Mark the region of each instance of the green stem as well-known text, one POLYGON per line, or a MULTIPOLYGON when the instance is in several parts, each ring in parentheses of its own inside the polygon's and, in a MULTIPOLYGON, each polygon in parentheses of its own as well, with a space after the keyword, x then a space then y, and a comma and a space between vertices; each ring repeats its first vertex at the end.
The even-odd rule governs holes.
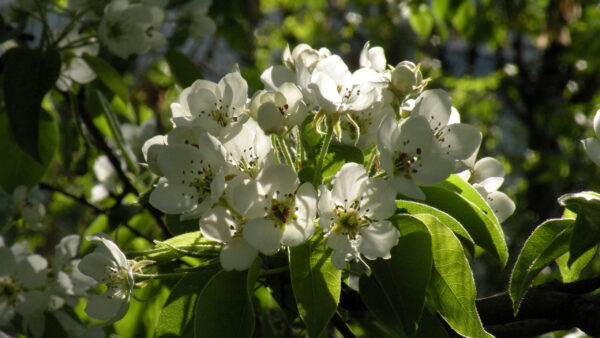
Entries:
POLYGON ((158 280, 173 279, 179 279, 183 277, 189 273, 190 272, 176 272, 172 273, 168 273, 152 274, 134 273, 134 278, 135 282, 137 282, 158 279, 158 280))
POLYGON ((279 148, 277 140, 275 135, 274 134, 270 136, 272 137, 271 138, 272 144, 275 149, 274 153, 275 157, 276 163, 281 163, 281 158, 280 160, 279 153, 278 148, 279 148))
POLYGON ((287 164, 295 171, 295 166, 290 154, 289 150, 285 141, 281 135, 277 135, 276 138, 278 144, 283 154, 287 164))
POLYGON ((313 180, 313 184, 317 189, 321 181, 321 172, 326 155, 332 138, 333 132, 333 128, 330 117, 326 116, 326 125, 327 129, 325 137, 320 151, 318 156, 314 174, 313 180))
POLYGON ((302 144, 302 131, 301 133, 300 129, 296 135, 296 145, 297 149, 296 164, 296 168, 298 171, 302 169, 302 162, 305 158, 305 153, 304 148, 302 144))
POLYGON ((367 175, 370 175, 373 168, 374 163, 377 156, 377 147, 373 147, 373 148, 370 153, 371 156, 370 157, 367 163, 366 169, 367 175))

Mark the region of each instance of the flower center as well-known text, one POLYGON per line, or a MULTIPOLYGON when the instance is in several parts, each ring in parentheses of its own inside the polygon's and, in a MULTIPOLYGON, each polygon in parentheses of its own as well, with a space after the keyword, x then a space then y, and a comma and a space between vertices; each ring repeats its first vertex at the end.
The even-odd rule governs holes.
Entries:
POLYGON ((293 219, 297 219, 298 217, 295 213, 293 206, 295 198, 295 194, 290 193, 281 198, 272 198, 270 207, 267 214, 267 218, 275 220, 280 226, 286 224, 288 220, 293 219))
MULTIPOLYGON (((214 103, 214 109, 207 111, 204 110, 200 111, 199 116, 206 115, 214 120, 218 124, 222 127, 228 126, 231 122, 236 122, 238 119, 237 115, 230 115, 229 111, 230 107, 229 105, 223 105, 222 100, 220 99, 214 103)), ((231 114, 235 113, 236 107, 231 107, 231 114)))
POLYGON ((414 153, 412 152, 401 152, 395 151, 393 157, 394 170, 393 173, 394 176, 403 176, 409 179, 413 176, 412 175, 418 172, 418 167, 422 166, 418 162, 421 157, 422 153, 422 148, 417 148, 414 153))
POLYGON ((112 21, 108 23, 107 24, 108 31, 107 33, 107 37, 109 38, 117 41, 121 39, 125 32, 122 22, 118 21, 112 21))
POLYGON ((368 219, 364 218, 359 215, 358 211, 353 208, 349 208, 347 209, 343 207, 338 205, 334 211, 336 215, 335 219, 333 221, 332 231, 339 234, 347 235, 349 239, 356 239, 357 236, 361 229, 367 227, 370 223, 368 219))

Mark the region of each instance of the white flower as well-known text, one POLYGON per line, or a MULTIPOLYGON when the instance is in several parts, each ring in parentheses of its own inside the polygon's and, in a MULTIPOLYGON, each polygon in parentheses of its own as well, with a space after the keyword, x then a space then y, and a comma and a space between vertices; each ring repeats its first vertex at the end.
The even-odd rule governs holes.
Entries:
POLYGON ((588 156, 596 165, 600 166, 600 110, 598 110, 595 115, 593 122, 593 128, 595 135, 595 137, 585 139, 581 141, 586 152, 588 156))
POLYGON ((420 92, 427 82, 423 80, 422 74, 418 66, 409 61, 402 61, 391 70, 389 89, 398 98, 402 100, 409 94, 416 92, 420 92))
POLYGON ((377 47, 370 48, 370 44, 367 40, 361 52, 359 61, 361 67, 366 68, 370 68, 380 73, 384 72, 387 64, 384 51, 382 47, 377 46, 377 47))
POLYGON ((481 142, 482 137, 480 132, 474 127, 470 125, 461 123, 449 124, 452 109, 448 93, 440 89, 426 90, 417 98, 411 116, 423 116, 429 124, 436 141, 433 146, 442 154, 453 160, 463 160, 469 158, 478 148, 481 142))
POLYGON ((13 201, 13 205, 18 211, 22 219, 34 229, 39 229, 44 226, 41 221, 45 215, 45 207, 41 200, 40 191, 34 188, 28 191, 26 186, 22 185, 15 188, 12 197, 13 201))
POLYGON ((298 44, 291 52, 288 44, 282 55, 283 64, 290 70, 296 70, 300 66, 306 69, 310 72, 312 72, 318 62, 327 57, 332 55, 330 51, 326 48, 322 48, 318 50, 314 49, 307 44, 298 44))
POLYGON ((271 163, 275 163, 274 149, 270 137, 267 136, 254 120, 249 119, 243 124, 238 124, 227 127, 223 129, 219 138, 223 144, 227 156, 226 159, 236 169, 234 173, 238 173, 243 172, 254 178, 262 168, 271 163))
MULTIPOLYGON (((77 83, 84 84, 91 82, 96 78, 96 74, 84 60, 81 56, 85 53, 92 55, 97 55, 99 51, 99 45, 94 37, 88 36, 88 44, 80 46, 66 47, 72 43, 81 43, 81 41, 86 35, 79 33, 79 26, 73 27, 59 44, 59 47, 63 48, 67 47, 66 52, 63 52, 63 61, 60 75, 56 83, 58 89, 62 91, 70 91, 73 81, 77 83)), ((63 28, 58 30, 58 34, 62 33, 63 28)))
POLYGON ((406 118, 397 123, 393 115, 388 115, 380 125, 378 140, 378 147, 380 154, 381 166, 389 176, 392 183, 400 194, 417 199, 425 199, 425 195, 418 185, 432 185, 442 182, 451 174, 453 167, 453 162, 437 152, 434 146, 435 141, 428 123, 424 117, 417 116, 406 118))
POLYGON ((134 286, 134 280, 132 267, 124 254, 112 240, 106 234, 96 234, 85 237, 87 240, 98 245, 93 252, 85 256, 80 262, 78 266, 79 270, 84 274, 94 279, 99 283, 106 284, 108 288, 106 292, 101 295, 90 295, 85 311, 91 317, 103 320, 109 320, 112 322, 119 320, 126 314, 129 304, 129 298, 134 286))
POLYGON ((184 214, 184 217, 192 218, 197 217, 212 206, 219 198, 224 190, 225 180, 225 156, 222 144, 214 137, 207 133, 203 133, 193 144, 170 144, 162 148, 157 157, 157 166, 164 175, 150 195, 150 203, 155 207, 168 214, 184 214))
POLYGON ((177 20, 180 22, 184 22, 189 24, 189 31, 192 36, 199 38, 213 34, 216 30, 215 22, 209 17, 207 15, 210 5, 211 7, 212 0, 191 0, 181 11, 184 15, 177 20))
POLYGON ((232 187, 228 192, 233 202, 233 206, 246 220, 243 229, 243 237, 251 246, 268 255, 276 253, 282 244, 288 246, 296 246, 302 244, 314 234, 316 213, 316 193, 311 183, 305 183, 298 187, 300 182, 295 172, 288 166, 281 164, 273 164, 261 170, 256 180, 246 179, 232 187))
POLYGON ((172 121, 175 127, 193 125, 201 127, 210 133, 215 136, 219 135, 221 129, 226 126, 242 120, 246 115, 244 114, 247 98, 248 85, 239 72, 233 72, 226 75, 220 80, 218 84, 207 80, 197 80, 189 87, 183 90, 179 97, 179 102, 171 105, 172 112, 173 116, 172 121))
POLYGON ((390 250, 398 243, 399 231, 386 219, 394 214, 396 208, 395 203, 395 191, 382 179, 369 178, 363 166, 355 163, 346 163, 335 176, 332 182, 333 188, 329 191, 323 184, 320 188, 318 205, 320 218, 319 224, 324 230, 328 239, 328 244, 334 251, 332 258, 332 262, 337 268, 342 269, 346 267, 346 261, 359 259, 359 253, 371 260, 381 257, 385 259, 390 258, 390 250))
POLYGON ((161 25, 164 18, 164 12, 161 8, 153 6, 144 6, 140 4, 129 4, 127 0, 113 0, 104 8, 104 15, 98 29, 98 34, 102 42, 106 44, 109 50, 113 53, 123 58, 127 58, 131 54, 139 54, 144 53, 151 49, 160 47, 165 44, 166 40, 163 34, 156 30, 161 25))
POLYGON ((93 171, 99 183, 92 186, 90 201, 94 203, 100 202, 108 197, 111 191, 116 193, 119 181, 115 170, 107 155, 100 155, 94 162, 93 167, 93 171))
POLYGON ((204 237, 223 243, 225 243, 220 253, 220 262, 223 269, 227 271, 236 270, 240 271, 247 270, 258 254, 258 250, 249 244, 242 236, 241 232, 243 221, 239 216, 235 216, 230 210, 222 206, 217 206, 206 212, 206 213, 200 221, 200 229, 204 237))
POLYGON ((280 134, 286 130, 285 127, 292 127, 301 124, 308 114, 306 105, 302 99, 303 97, 302 93, 294 83, 286 82, 279 86, 275 92, 259 91, 253 96, 250 106, 250 111, 253 118, 258 121, 261 128, 268 134, 276 133, 280 134))

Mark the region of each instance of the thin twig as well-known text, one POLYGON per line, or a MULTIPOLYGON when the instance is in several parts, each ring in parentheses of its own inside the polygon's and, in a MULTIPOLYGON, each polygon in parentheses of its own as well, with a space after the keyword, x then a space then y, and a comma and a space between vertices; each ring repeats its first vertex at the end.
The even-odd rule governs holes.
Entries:
POLYGON ((105 213, 105 210, 102 209, 92 204, 83 197, 77 196, 61 189, 61 188, 53 186, 47 183, 41 182, 40 181, 39 186, 41 189, 59 193, 70 198, 75 201, 87 207, 92 209, 97 213, 105 213))
POLYGON ((332 319, 332 321, 337 330, 341 333, 344 338, 356 338, 356 336, 351 330, 345 322, 339 313, 339 312, 336 311, 332 319))

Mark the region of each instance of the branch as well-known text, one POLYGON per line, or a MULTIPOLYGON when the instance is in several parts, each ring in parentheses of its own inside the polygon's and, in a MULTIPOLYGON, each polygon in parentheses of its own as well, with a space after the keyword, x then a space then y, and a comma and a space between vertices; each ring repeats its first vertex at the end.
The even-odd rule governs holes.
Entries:
POLYGON ((40 181, 39 186, 41 189, 62 194, 63 195, 70 198, 79 203, 93 210, 97 213, 104 213, 105 211, 98 207, 92 204, 83 197, 77 196, 61 189, 58 187, 53 186, 47 183, 41 182, 40 181))
POLYGON ((541 334, 551 331, 568 329, 576 327, 592 336, 600 336, 600 322, 596 319, 600 317, 600 296, 586 296, 586 294, 600 287, 600 276, 567 284, 551 283, 530 288, 523 300, 517 317, 513 316, 512 303, 507 291, 490 297, 477 300, 477 307, 482 321, 487 330, 498 337, 521 336, 529 336, 541 334))
MULTIPOLYGON (((83 100, 82 92, 81 90, 77 98, 77 112, 81 118, 82 121, 94 139, 97 145, 108 158, 116 172, 119 179, 123 182, 125 191, 139 196, 139 192, 133 185, 121 167, 120 161, 106 142, 102 134, 95 125, 90 117, 82 106, 83 106, 82 100, 83 100)), ((161 217, 161 213, 146 201, 142 204, 151 214, 158 225, 167 236, 172 236, 161 217)))

